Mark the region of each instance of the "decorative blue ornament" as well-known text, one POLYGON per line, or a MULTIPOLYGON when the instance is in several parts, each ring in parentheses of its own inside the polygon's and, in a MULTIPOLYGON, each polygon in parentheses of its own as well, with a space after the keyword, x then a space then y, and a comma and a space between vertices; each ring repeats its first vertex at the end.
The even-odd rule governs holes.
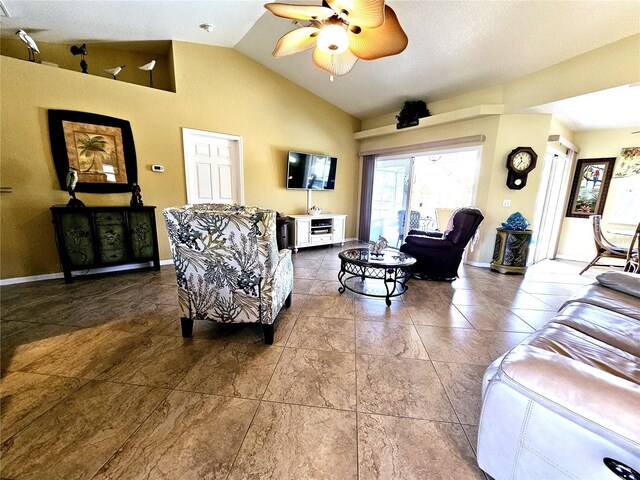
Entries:
POLYGON ((516 212, 509 216, 506 222, 503 222, 502 225, 503 229, 507 230, 518 231, 522 231, 526 230, 526 229, 529 224, 529 222, 524 218, 520 212, 516 212))

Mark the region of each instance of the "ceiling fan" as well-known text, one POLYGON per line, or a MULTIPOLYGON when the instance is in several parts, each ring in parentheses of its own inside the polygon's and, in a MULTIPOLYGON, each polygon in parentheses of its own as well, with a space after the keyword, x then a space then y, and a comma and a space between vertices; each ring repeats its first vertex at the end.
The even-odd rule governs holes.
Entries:
POLYGON ((401 26, 393 9, 385 4, 384 0, 323 0, 322 6, 275 3, 266 4, 265 8, 278 17, 293 19, 300 27, 282 36, 279 40, 273 52, 274 58, 301 52, 316 47, 313 53, 313 61, 320 68, 330 73, 332 82, 334 76, 340 76, 349 73, 358 59, 373 60, 402 53, 408 43, 408 38, 401 26))

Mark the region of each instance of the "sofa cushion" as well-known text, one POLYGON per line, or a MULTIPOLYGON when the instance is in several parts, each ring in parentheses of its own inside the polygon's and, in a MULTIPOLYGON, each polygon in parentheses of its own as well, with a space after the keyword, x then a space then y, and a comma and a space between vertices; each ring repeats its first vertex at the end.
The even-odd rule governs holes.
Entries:
POLYGON ((640 370, 638 366, 640 357, 615 347, 565 325, 552 323, 536 334, 527 339, 522 345, 528 345, 535 348, 555 353, 558 355, 609 374, 617 376, 640 386, 640 370))
POLYGON ((563 305, 560 310, 561 314, 565 307, 572 303, 581 303, 595 305, 635 319, 640 321, 640 298, 635 297, 598 284, 593 284, 585 287, 573 297, 568 300, 563 305))
POLYGON ((601 285, 633 296, 640 299, 640 275, 632 273, 612 271, 608 271, 595 277, 601 285))
POLYGON ((571 418, 592 431, 604 430, 610 435, 621 437, 633 442, 640 449, 640 422, 636 421, 640 414, 640 372, 637 367, 640 358, 582 334, 565 325, 551 324, 534 334, 507 354, 501 364, 499 375, 500 380, 549 408, 571 418))
POLYGON ((552 323, 557 323, 565 325, 624 351, 640 357, 640 322, 631 318, 601 307, 587 304, 573 303, 564 308, 561 313, 552 319, 552 323))

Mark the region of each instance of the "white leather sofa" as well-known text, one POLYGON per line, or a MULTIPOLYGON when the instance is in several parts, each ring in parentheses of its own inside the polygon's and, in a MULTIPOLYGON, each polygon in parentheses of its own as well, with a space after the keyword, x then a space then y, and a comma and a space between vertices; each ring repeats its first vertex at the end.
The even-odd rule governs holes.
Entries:
POLYGON ((599 276, 597 284, 587 286, 577 295, 564 304, 557 315, 546 325, 490 365, 485 373, 483 388, 483 401, 478 440, 478 461, 480 468, 496 480, 604 479, 640 479, 640 356, 640 275, 617 272, 608 272, 599 276))

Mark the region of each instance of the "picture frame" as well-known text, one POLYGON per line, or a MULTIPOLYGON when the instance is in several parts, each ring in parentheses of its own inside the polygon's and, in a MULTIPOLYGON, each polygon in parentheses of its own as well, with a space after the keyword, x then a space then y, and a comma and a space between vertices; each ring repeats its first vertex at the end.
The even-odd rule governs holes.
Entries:
POLYGON ((592 215, 602 215, 607 197, 609 187, 613 173, 613 169, 616 158, 580 159, 577 163, 571 189, 566 215, 567 217, 586 218, 592 215))
POLYGON ((614 173, 614 178, 621 178, 640 174, 640 147, 628 147, 622 149, 617 161, 614 173))
POLYGON ((134 142, 130 124, 127 120, 92 113, 49 109, 48 113, 49 133, 52 153, 58 179, 62 190, 67 190, 66 177, 71 167, 78 171, 78 181, 75 188, 76 192, 109 193, 130 192, 132 182, 137 184, 137 162, 134 142))

